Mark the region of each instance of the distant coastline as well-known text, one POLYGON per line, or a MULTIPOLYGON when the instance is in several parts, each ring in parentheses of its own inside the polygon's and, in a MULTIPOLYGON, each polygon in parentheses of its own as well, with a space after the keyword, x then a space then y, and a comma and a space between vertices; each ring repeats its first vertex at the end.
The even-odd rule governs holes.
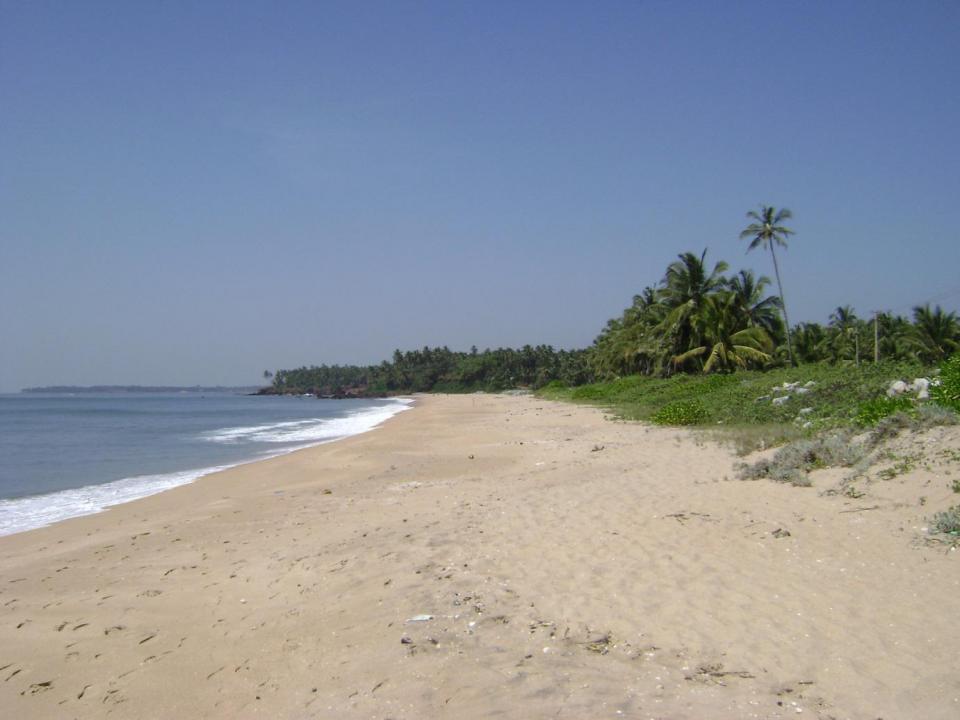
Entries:
POLYGON ((158 393, 187 392, 196 393, 215 392, 254 393, 259 390, 259 386, 152 386, 128 385, 65 386, 57 385, 53 386, 34 387, 21 389, 21 393, 45 393, 49 394, 60 393, 158 393))

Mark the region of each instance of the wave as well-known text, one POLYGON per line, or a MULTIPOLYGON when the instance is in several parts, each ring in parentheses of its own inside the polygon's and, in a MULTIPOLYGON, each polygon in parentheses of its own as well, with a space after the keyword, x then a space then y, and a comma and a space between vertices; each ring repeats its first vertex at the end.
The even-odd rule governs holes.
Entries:
POLYGON ((399 412, 410 407, 412 400, 404 399, 394 399, 387 405, 359 410, 341 418, 315 418, 293 421, 287 421, 264 425, 229 427, 203 433, 200 437, 207 441, 226 444, 257 443, 314 443, 346 437, 368 431, 399 412))
POLYGON ((117 480, 102 484, 70 489, 48 494, 14 499, 0 500, 0 536, 11 534, 41 527, 66 519, 97 513, 109 507, 145 497, 192 482, 202 476, 230 468, 235 465, 225 465, 165 474, 139 476, 117 480))
POLYGON ((261 452, 254 458, 233 463, 170 473, 138 476, 41 495, 11 499, 0 499, 0 536, 38 528, 71 518, 98 513, 110 507, 145 497, 193 482, 201 477, 237 466, 369 431, 394 415, 411 407, 413 400, 395 399, 387 405, 357 411, 343 418, 321 419, 278 423, 270 425, 229 428, 206 434, 205 439, 215 442, 248 442, 298 443, 292 446, 261 452))

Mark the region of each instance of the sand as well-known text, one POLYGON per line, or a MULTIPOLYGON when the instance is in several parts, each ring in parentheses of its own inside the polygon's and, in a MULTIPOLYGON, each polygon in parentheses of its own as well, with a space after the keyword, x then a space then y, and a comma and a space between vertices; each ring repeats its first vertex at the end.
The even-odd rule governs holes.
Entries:
POLYGON ((794 718, 960 718, 960 557, 946 546, 924 543, 925 517, 951 502, 949 448, 960 447, 957 429, 942 429, 917 441, 942 460, 869 486, 863 498, 824 495, 828 472, 811 489, 735 480, 735 455, 686 432, 610 421, 598 410, 518 397, 473 395, 420 397, 417 407, 367 434, 209 476, 196 483, 91 516, 0 539, 0 714, 6 718, 794 718))

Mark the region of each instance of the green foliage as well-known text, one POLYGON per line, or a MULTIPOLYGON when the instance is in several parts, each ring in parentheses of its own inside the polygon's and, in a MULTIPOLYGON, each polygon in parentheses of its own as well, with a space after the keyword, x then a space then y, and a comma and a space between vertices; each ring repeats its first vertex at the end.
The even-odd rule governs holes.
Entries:
MULTIPOLYGON (((727 277, 728 264, 721 261, 708 265, 705 250, 699 255, 689 252, 680 254, 654 286, 647 286, 619 316, 608 321, 590 349, 587 361, 596 377, 609 380, 631 374, 664 376, 676 372, 762 368, 784 364, 790 353, 782 343, 793 337, 793 356, 798 362, 864 365, 879 360, 933 364, 960 349, 960 323, 954 313, 927 306, 913 308, 913 319, 882 312, 869 319, 859 318, 851 305, 837 307, 828 324, 804 323, 790 329, 785 325, 786 308, 781 297, 765 294, 769 279, 745 269, 727 277)), ((789 211, 765 206, 747 215, 754 221, 740 236, 750 240, 750 248, 769 248, 777 271, 776 248, 793 232, 780 223, 792 217, 789 211)))
POLYGON ((735 373, 701 375, 677 374, 666 379, 636 375, 612 381, 564 389, 552 389, 542 395, 554 399, 582 402, 608 408, 624 419, 651 420, 654 413, 670 403, 695 399, 701 402, 712 422, 725 426, 771 426, 811 422, 815 429, 849 426, 854 420, 861 405, 883 395, 892 377, 920 377, 926 369, 914 363, 895 363, 891 362, 859 366, 819 364, 804 365, 798 368, 779 368, 766 371, 739 371, 735 373), (786 383, 799 383, 806 393, 798 394, 796 390, 787 390, 792 399, 782 405, 773 405, 771 390, 786 383), (801 408, 810 408, 804 415, 800 415, 801 408))
POLYGON ((931 388, 931 397, 938 405, 960 412, 960 353, 956 353, 942 364, 939 378, 940 384, 931 388))
POLYGON ((929 305, 914 307, 914 321, 905 336, 905 341, 919 358, 932 363, 941 362, 960 348, 960 326, 955 313, 943 311, 939 305, 932 311, 929 305))
POLYGON ((947 510, 935 514, 932 519, 930 530, 934 533, 941 533, 957 535, 960 534, 960 505, 955 505, 947 510))
POLYGON ((856 412, 855 421, 859 427, 874 427, 883 419, 899 412, 910 414, 914 409, 914 403, 909 397, 892 397, 881 396, 861 403, 856 412))
POLYGON ((662 425, 675 425, 682 426, 702 424, 707 420, 708 416, 706 409, 699 400, 685 400, 671 403, 658 410, 651 418, 654 423, 662 425))
MULTIPOLYGON (((882 403, 861 407, 862 403, 875 399, 891 377, 921 376, 921 363, 938 362, 960 348, 960 326, 955 313, 927 306, 914 308, 914 319, 882 313, 863 321, 849 305, 836 308, 827 327, 812 322, 789 328, 782 296, 765 295, 770 280, 746 268, 728 277, 726 261, 707 263, 707 249, 701 253, 681 252, 655 284, 642 290, 620 316, 609 320, 588 350, 558 351, 549 346, 458 352, 442 347, 394 353, 392 360, 369 366, 316 366, 277 371, 265 394, 312 393, 321 396, 377 396, 395 393, 438 391, 451 392, 496 391, 519 387, 546 388, 544 395, 612 406, 625 417, 647 419, 672 402, 701 397, 708 416, 720 423, 779 424, 797 419, 800 396, 781 406, 758 401, 780 381, 822 383, 801 402, 813 412, 800 423, 804 428, 847 424, 853 417, 870 426, 897 409, 882 403), (735 374, 739 385, 689 383, 687 373, 735 374), (783 368, 788 359, 805 363, 798 369, 783 368), (607 382, 579 387, 601 379, 607 382), (796 343, 790 351, 791 332, 796 343)), ((792 231, 781 223, 793 217, 789 210, 764 206, 747 214, 752 222, 741 234, 755 248, 770 249, 779 283, 775 246, 784 246, 792 231)), ((960 412, 960 360, 956 355, 944 365, 943 384, 931 390, 939 404, 960 412)))
POLYGON ((528 345, 521 348, 463 352, 456 352, 444 347, 403 352, 396 350, 391 360, 372 366, 317 366, 277 371, 271 387, 260 392, 267 394, 295 394, 312 393, 319 396, 349 396, 366 397, 409 392, 434 392, 463 393, 481 390, 493 392, 520 387, 540 388, 554 381, 560 386, 583 384, 592 378, 586 359, 586 352, 558 350, 546 345, 533 347, 528 345))

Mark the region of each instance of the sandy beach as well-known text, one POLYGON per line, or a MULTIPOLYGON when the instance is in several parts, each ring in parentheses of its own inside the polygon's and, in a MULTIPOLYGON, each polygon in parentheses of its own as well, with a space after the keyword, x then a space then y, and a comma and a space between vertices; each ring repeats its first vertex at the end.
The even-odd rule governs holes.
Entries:
MULTIPOLYGON (((812 489, 736 480, 734 453, 684 431, 610 421, 600 411, 521 396, 421 396, 416 407, 370 433, 205 477, 191 485, 47 528, 0 538, 0 714, 7 718, 718 718, 960 718, 960 553, 923 542, 926 517, 954 501, 946 464, 923 464, 855 498, 821 492, 837 479, 824 470, 812 489)), ((942 448, 960 448, 958 428, 938 428, 920 439, 934 459, 942 448)))

